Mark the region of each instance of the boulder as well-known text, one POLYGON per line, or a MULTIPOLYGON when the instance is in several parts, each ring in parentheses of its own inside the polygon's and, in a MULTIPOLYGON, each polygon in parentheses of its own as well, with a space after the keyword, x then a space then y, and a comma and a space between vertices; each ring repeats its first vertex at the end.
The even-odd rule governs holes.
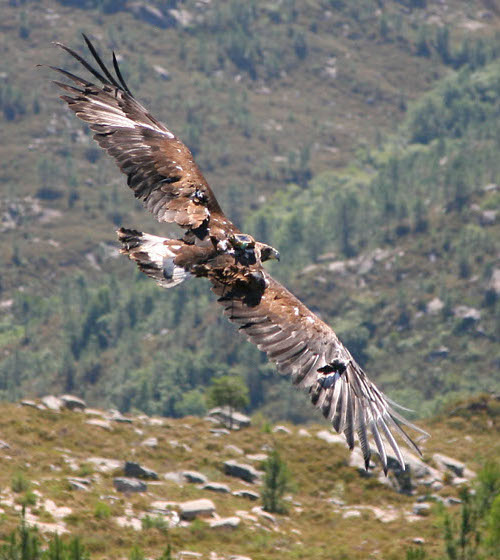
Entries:
POLYGON ((224 463, 224 470, 225 474, 239 478, 248 482, 252 483, 259 479, 262 473, 250 465, 239 463, 234 460, 229 460, 224 463))
POLYGON ((181 485, 185 482, 185 477, 184 479, 182 472, 172 471, 168 472, 163 475, 164 479, 175 483, 181 485))
POLYGON ((214 482, 208 482, 202 486, 203 491, 204 490, 208 490, 221 493, 230 493, 230 487, 225 484, 214 482))
POLYGON ((229 444, 225 446, 225 450, 236 455, 243 455, 244 453, 244 451, 240 448, 235 445, 231 444, 229 444))
POLYGON ((124 416, 117 410, 110 410, 108 419, 112 421, 123 423, 131 423, 134 421, 133 420, 124 416))
POLYGON ((235 529, 239 526, 241 522, 240 518, 236 516, 231 516, 233 517, 222 518, 210 521, 210 527, 217 529, 235 529))
POLYGON ((92 464, 96 470, 103 473, 112 471, 118 469, 122 466, 122 462, 118 460, 98 457, 91 457, 87 459, 86 458, 86 462, 92 464))
POLYGON ((208 417, 216 419, 223 424, 228 428, 233 429, 239 429, 249 427, 251 423, 251 419, 247 416, 243 414, 233 410, 228 407, 217 407, 212 409, 208 413, 208 417))
POLYGON ((170 80, 171 76, 169 72, 163 67, 159 65, 153 65, 153 70, 158 74, 160 78, 166 81, 170 80))
POLYGON ((6 442, 2 440, 0 440, 0 449, 10 449, 10 445, 6 442))
POLYGON ((203 484, 207 482, 207 477, 204 475, 196 471, 184 471, 183 470, 182 475, 186 480, 187 482, 194 483, 198 483, 203 484))
POLYGON ((139 463, 127 461, 124 466, 124 472, 125 476, 153 480, 158 480, 158 474, 154 471, 148 468, 141 466, 139 463))
POLYGON ((233 494, 234 496, 244 498, 249 500, 254 501, 258 500, 261 496, 257 493, 249 490, 243 489, 242 490, 234 491, 233 494))
POLYGON ((115 489, 119 492, 128 493, 132 493, 147 492, 147 484, 141 480, 132 478, 121 477, 117 477, 113 479, 113 485, 115 489))
POLYGON ((306 429, 302 428, 300 428, 298 432, 298 435, 302 437, 311 437, 311 435, 306 429))
POLYGON ((187 520, 191 520, 198 517, 204 517, 211 516, 215 511, 215 507, 212 501, 208 499, 201 499, 185 502, 180 504, 180 514, 182 519, 187 520))
POLYGON ((436 314, 440 312, 444 307, 444 302, 443 304, 442 300, 437 297, 435 297, 427 304, 426 308, 426 312, 429 314, 436 314))
POLYGON ((81 410, 79 411, 85 410, 86 404, 84 400, 78 397, 71 395, 66 394, 59 397, 64 407, 70 410, 81 410))
POLYGON ((430 514, 431 509, 431 505, 427 503, 415 503, 413 507, 413 513, 418 516, 426 516, 430 514))

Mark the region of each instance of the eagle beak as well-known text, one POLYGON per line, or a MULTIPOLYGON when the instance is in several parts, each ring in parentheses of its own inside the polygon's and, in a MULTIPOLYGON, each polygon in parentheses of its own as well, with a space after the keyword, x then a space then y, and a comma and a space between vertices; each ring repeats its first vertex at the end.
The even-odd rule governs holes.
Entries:
POLYGON ((280 254, 277 250, 273 249, 271 253, 270 258, 275 259, 279 262, 280 260, 280 254))

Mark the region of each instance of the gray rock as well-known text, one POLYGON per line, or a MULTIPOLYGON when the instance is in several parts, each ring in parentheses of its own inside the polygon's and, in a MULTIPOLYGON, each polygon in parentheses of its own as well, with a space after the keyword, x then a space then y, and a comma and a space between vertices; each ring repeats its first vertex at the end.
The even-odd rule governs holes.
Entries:
POLYGON ((302 437, 311 437, 311 435, 306 429, 302 428, 300 428, 298 432, 298 435, 302 437))
POLYGON ((475 308, 462 305, 458 305, 453 310, 454 314, 458 319, 462 319, 464 321, 472 322, 476 322, 480 320, 481 316, 481 312, 475 308))
POLYGON ((260 496, 258 493, 248 490, 244 489, 242 490, 234 491, 232 494, 237 497, 239 497, 253 501, 259 500, 260 496))
POLYGON ((250 557, 237 555, 233 555, 229 557, 229 560, 252 560, 250 557))
POLYGON ((124 416, 117 410, 111 410, 108 418, 112 421, 117 422, 123 423, 127 423, 129 424, 133 422, 133 420, 124 416))
POLYGON ((10 449, 10 445, 6 442, 2 440, 0 440, 0 449, 10 449))
POLYGON ((255 454, 251 454, 246 456, 246 459, 249 460, 259 462, 263 462, 267 460, 268 459, 268 455, 264 453, 257 453, 255 454))
POLYGON ((421 545, 425 544, 425 539, 421 537, 416 537, 412 539, 412 542, 415 544, 421 545))
POLYGON ((31 400, 23 400, 19 403, 23 406, 34 408, 38 408, 38 404, 35 401, 31 400))
POLYGON ((203 491, 204 490, 208 490, 221 493, 230 493, 230 487, 225 484, 214 482, 208 482, 202 486, 203 491))
POLYGON ((440 312, 444 307, 444 302, 443 304, 442 300, 437 297, 435 297, 427 304, 426 308, 426 312, 429 314, 436 314, 440 312))
POLYGON ((497 220, 497 216, 498 214, 497 210, 486 210, 480 213, 479 219, 480 225, 485 226, 489 226, 494 225, 497 220))
POLYGON ((141 442, 141 444, 142 446, 147 447, 154 449, 155 448, 158 446, 158 439, 155 437, 151 437, 141 442))
POLYGON ((237 528, 241 524, 241 519, 236 516, 231 517, 223 518, 210 521, 210 527, 217 529, 230 529, 232 530, 237 528))
POLYGON ((251 419, 247 416, 236 411, 232 410, 228 407, 217 407, 208 411, 208 416, 216 419, 223 424, 228 428, 233 429, 239 429, 247 427, 251 425, 251 419))
POLYGON ((455 475, 459 477, 463 477, 465 467, 464 463, 452 458, 442 454, 435 453, 432 458, 437 465, 440 470, 446 470, 450 471, 455 475))
POLYGON ((188 27, 191 23, 193 19, 192 14, 188 10, 184 9, 171 9, 167 11, 170 15, 176 22, 179 26, 184 27, 188 27))
POLYGON ((368 472, 365 468, 365 464, 363 456, 359 447, 355 447, 352 451, 349 457, 348 466, 357 468, 362 476, 369 476, 371 475, 370 471, 376 466, 371 460, 370 462, 368 472))
POLYGON ((446 497, 444 501, 445 505, 450 506, 454 505, 458 505, 462 503, 462 500, 454 497, 446 497))
POLYGON ((153 480, 159 480, 158 474, 154 471, 148 468, 141 466, 139 463, 127 461, 124 466, 124 472, 125 476, 153 480))
POLYGON ((63 405, 61 399, 53 395, 47 395, 43 397, 42 396, 41 401, 44 406, 50 410, 54 411, 59 412, 63 405))
POLYGON ((187 481, 187 482, 194 483, 198 483, 203 484, 207 482, 207 477, 204 475, 196 471, 184 471, 183 470, 182 475, 187 481))
POLYGON ((94 468, 100 472, 109 472, 120 468, 124 464, 119 460, 97 457, 89 457, 86 461, 94 466, 94 468))
POLYGON ((227 475, 236 477, 252 483, 259 479, 262 473, 250 465, 239 463, 234 460, 229 460, 224 463, 224 471, 227 475))
POLYGON ((180 504, 180 512, 181 518, 187 520, 191 520, 197 517, 204 517, 211 516, 215 511, 215 507, 212 501, 208 499, 201 499, 185 502, 180 504))
POLYGON ((119 492, 128 493, 138 493, 147 491, 147 484, 141 480, 135 479, 133 478, 117 477, 113 479, 113 485, 115 489, 119 492))
POLYGON ((285 426, 281 425, 276 425, 272 430, 273 433, 279 433, 290 434, 292 433, 290 429, 285 426))
POLYGON ((155 6, 146 2, 139 2, 127 3, 127 9, 137 18, 157 27, 166 28, 173 26, 175 23, 175 19, 168 17, 159 9, 155 6))
POLYGON ((70 410, 85 410, 86 404, 84 400, 78 397, 71 395, 66 394, 59 397, 64 407, 70 410))
POLYGON ((112 431, 112 427, 108 421, 96 418, 92 418, 84 422, 88 425, 96 426, 108 431, 112 431))
POLYGON ((238 455, 243 455, 244 453, 244 451, 240 448, 234 445, 230 444, 227 444, 224 449, 228 452, 238 455))
POLYGON ((449 349, 445 346, 441 346, 436 349, 430 352, 427 356, 428 361, 433 361, 446 358, 449 354, 449 349))
POLYGON ((229 430, 222 428, 212 428, 214 429, 210 429, 210 433, 214 434, 216 436, 220 436, 227 435, 231 432, 229 430))
POLYGON ((159 65, 153 65, 153 70, 158 74, 160 78, 166 81, 170 80, 172 78, 171 77, 170 73, 166 69, 159 65))
POLYGON ((431 509, 431 505, 427 503, 415 503, 413 507, 413 513, 418 516, 426 516, 430 514, 431 509))

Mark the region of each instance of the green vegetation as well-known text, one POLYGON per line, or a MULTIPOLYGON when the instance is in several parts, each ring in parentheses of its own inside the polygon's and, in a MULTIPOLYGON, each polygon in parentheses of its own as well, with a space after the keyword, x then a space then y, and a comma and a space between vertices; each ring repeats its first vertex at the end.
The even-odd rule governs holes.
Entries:
MULTIPOLYGON (((500 21, 494 9, 482 17, 483 3, 452 0, 446 10, 420 2, 350 2, 332 1, 279 3, 216 1, 207 6, 188 0, 182 6, 193 17, 185 24, 143 22, 126 1, 45 2, 9 3, 3 11, 12 54, 0 67, 0 109, 4 127, 1 207, 4 241, 1 249, 0 398, 10 400, 51 391, 78 393, 93 404, 168 416, 203 415, 206 411, 206 390, 213 380, 228 376, 242 378, 248 389, 248 413, 259 409, 272 419, 310 420, 314 414, 256 349, 241 340, 225 322, 203 281, 165 291, 134 272, 132 264, 114 258, 114 228, 127 224, 155 233, 166 232, 135 204, 117 170, 98 149, 81 123, 71 117, 46 83, 45 69, 34 75, 25 66, 42 62, 75 68, 63 54, 48 47, 54 38, 80 49, 79 30, 98 36, 101 51, 119 50, 125 75, 136 95, 190 145, 229 217, 245 230, 280 249, 283 259, 269 269, 336 330, 368 372, 392 398, 415 409, 420 416, 432 413, 460 395, 498 389, 498 301, 489 284, 498 253, 499 221, 483 214, 498 208, 500 75, 498 67, 500 21), (478 310, 481 320, 460 318, 455 311, 460 304, 478 310), (437 298, 443 306, 437 313, 427 313, 428 304, 437 298), (55 30, 44 22, 58 17, 67 24, 55 30), (170 79, 164 81, 156 66, 166 67, 170 79)), ((168 20, 168 6, 156 5, 168 20)))
POLYGON ((264 463, 265 476, 264 479, 264 485, 262 493, 263 508, 267 511, 273 513, 284 513, 288 510, 283 499, 285 492, 290 489, 290 484, 291 474, 285 462, 278 451, 275 448, 269 455, 268 459, 264 463))

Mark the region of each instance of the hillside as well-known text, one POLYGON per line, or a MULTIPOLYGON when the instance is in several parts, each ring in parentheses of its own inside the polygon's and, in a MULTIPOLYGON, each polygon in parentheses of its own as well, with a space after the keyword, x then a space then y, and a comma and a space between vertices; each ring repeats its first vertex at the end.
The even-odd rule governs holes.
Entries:
MULTIPOLYGON (((498 427, 499 401, 485 396, 458 404, 443 417, 431 419, 423 425, 433 436, 423 446, 423 462, 407 453, 409 477, 390 469, 388 480, 375 465, 367 475, 356 467, 356 454, 350 456, 343 441, 322 425, 312 424, 300 429, 293 425, 273 426, 255 418, 251 426, 234 432, 201 418, 167 419, 142 415, 124 417, 114 411, 57 409, 60 404, 55 397, 36 403, 2 404, 0 412, 1 449, 0 492, 0 540, 5 542, 18 523, 22 504, 26 505, 27 524, 38 527, 42 544, 57 530, 64 542, 77 535, 91 558, 158 558, 168 545, 172 546, 169 558, 210 560, 296 558, 325 560, 335 558, 356 559, 383 558, 387 560, 445 558, 443 523, 448 515, 455 526, 459 519, 464 487, 477 484, 474 473, 499 456, 498 427), (292 480, 285 497, 288 512, 274 515, 262 511, 262 468, 272 449, 278 449, 290 472, 292 480), (224 465, 228 461, 244 465, 246 481, 236 471, 231 476, 224 465), (133 464, 124 480, 124 466, 127 461, 133 464)), ((482 473, 479 478, 491 485, 489 500, 493 500, 500 487, 500 471, 490 464, 489 478, 482 473)), ((481 558, 495 559, 494 550, 484 540, 481 558)), ((0 548, 0 558, 11 559, 6 548, 0 548)), ((484 539, 495 535, 480 525, 484 539)), ((71 406, 83 406, 80 402, 69 399, 71 406)))
POLYGON ((279 382, 260 354, 233 334, 201 282, 167 292, 138 277, 129 263, 117 258, 113 231, 122 224, 157 233, 164 230, 134 202, 115 166, 94 146, 86 130, 64 108, 49 80, 50 71, 35 64, 58 64, 75 71, 75 65, 49 43, 55 39, 81 50, 80 30, 93 36, 103 53, 116 49, 133 92, 189 144, 228 215, 245 229, 278 248, 284 259, 271 271, 337 330, 361 363, 390 396, 426 415, 459 395, 499 389, 498 321, 499 185, 498 134, 500 76, 498 69, 500 11, 496 2, 326 2, 196 2, 143 3, 90 1, 76 4, 70 1, 11 2, 2 7, 2 38, 0 64, 2 214, 0 359, 0 395, 7 400, 64 391, 76 392, 97 406, 172 416, 205 413, 203 394, 212 377, 227 373, 242 376, 250 390, 250 410, 259 409, 270 418, 302 421, 313 413, 284 380, 279 382))

